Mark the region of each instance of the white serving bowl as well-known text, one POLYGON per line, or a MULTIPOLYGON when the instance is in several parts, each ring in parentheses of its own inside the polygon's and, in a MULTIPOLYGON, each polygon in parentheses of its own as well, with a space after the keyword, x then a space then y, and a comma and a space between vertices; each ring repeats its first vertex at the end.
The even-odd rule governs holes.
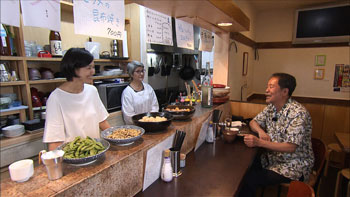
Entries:
POLYGON ((29 178, 33 176, 34 172, 34 169, 33 160, 29 159, 24 159, 26 160, 21 160, 13 163, 9 166, 9 170, 10 176, 12 181, 20 182, 24 182, 28 180, 29 180, 29 178))
POLYGON ((14 124, 16 125, 13 125, 2 128, 2 133, 3 133, 5 137, 17 137, 23 135, 25 132, 24 125, 14 124))

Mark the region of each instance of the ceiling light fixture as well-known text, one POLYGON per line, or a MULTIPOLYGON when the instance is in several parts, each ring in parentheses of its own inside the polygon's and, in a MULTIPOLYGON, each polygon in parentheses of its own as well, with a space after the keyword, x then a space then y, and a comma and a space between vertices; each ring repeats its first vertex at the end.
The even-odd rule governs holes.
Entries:
POLYGON ((225 22, 221 23, 218 23, 218 26, 223 26, 224 27, 228 26, 232 26, 232 23, 228 22, 225 23, 225 22))

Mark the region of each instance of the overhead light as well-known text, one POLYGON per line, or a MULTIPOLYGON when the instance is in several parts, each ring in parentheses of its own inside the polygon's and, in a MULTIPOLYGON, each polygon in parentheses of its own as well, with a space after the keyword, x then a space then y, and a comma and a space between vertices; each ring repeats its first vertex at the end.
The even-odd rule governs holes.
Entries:
POLYGON ((228 26, 232 26, 232 23, 228 22, 226 23, 218 23, 218 26, 226 26, 224 27, 228 26))

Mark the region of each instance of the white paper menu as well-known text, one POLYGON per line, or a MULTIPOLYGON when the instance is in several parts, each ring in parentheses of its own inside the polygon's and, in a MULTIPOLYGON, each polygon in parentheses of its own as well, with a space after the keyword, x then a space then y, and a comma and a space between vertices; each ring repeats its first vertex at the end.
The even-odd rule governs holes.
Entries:
POLYGON ((58 0, 49 1, 47 0, 21 0, 21 5, 23 20, 23 25, 26 26, 31 26, 45 28, 56 31, 60 31, 60 23, 61 19, 60 12, 60 1, 58 0))
POLYGON ((20 25, 20 13, 19 0, 5 0, 7 1, 2 0, 1 3, 1 12, 0 23, 3 24, 7 24, 7 25, 19 27, 20 25))
POLYGON ((199 50, 202 51, 207 51, 211 52, 214 44, 214 39, 211 31, 205 30, 207 29, 200 28, 200 37, 199 50))
POLYGON ((146 42, 148 43, 166 45, 173 46, 172 31, 172 21, 170 16, 161 13, 147 8, 145 8, 145 13, 146 33, 146 42))
POLYGON ((175 23, 176 28, 176 32, 177 46, 183 48, 191 49, 194 50, 194 36, 193 25, 189 23, 185 22, 181 20, 176 19, 176 25, 175 23))
POLYGON ((122 40, 124 32, 125 26, 125 15, 124 0, 113 1, 107 0, 81 0, 77 1, 74 1, 74 5, 73 9, 74 15, 74 29, 76 34, 80 34, 92 36, 106 37, 107 38, 122 40))
POLYGON ((174 134, 170 136, 162 142, 153 147, 147 151, 146 161, 144 179, 143 187, 143 191, 146 189, 155 181, 160 177, 161 168, 163 155, 163 151, 167 149, 171 148, 175 134, 174 132, 174 134))
POLYGON ((196 142, 196 146, 195 147, 194 152, 202 145, 205 140, 207 135, 207 131, 209 126, 209 123, 212 119, 212 115, 210 115, 207 120, 203 123, 198 137, 196 142))

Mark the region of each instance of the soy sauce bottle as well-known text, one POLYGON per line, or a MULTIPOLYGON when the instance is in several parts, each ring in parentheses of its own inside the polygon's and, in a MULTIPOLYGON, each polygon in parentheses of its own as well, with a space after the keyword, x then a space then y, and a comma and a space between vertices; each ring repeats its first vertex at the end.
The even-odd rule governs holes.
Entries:
POLYGON ((51 54, 53 57, 62 57, 62 46, 60 33, 57 31, 52 31, 51 29, 49 38, 50 42, 51 54))

